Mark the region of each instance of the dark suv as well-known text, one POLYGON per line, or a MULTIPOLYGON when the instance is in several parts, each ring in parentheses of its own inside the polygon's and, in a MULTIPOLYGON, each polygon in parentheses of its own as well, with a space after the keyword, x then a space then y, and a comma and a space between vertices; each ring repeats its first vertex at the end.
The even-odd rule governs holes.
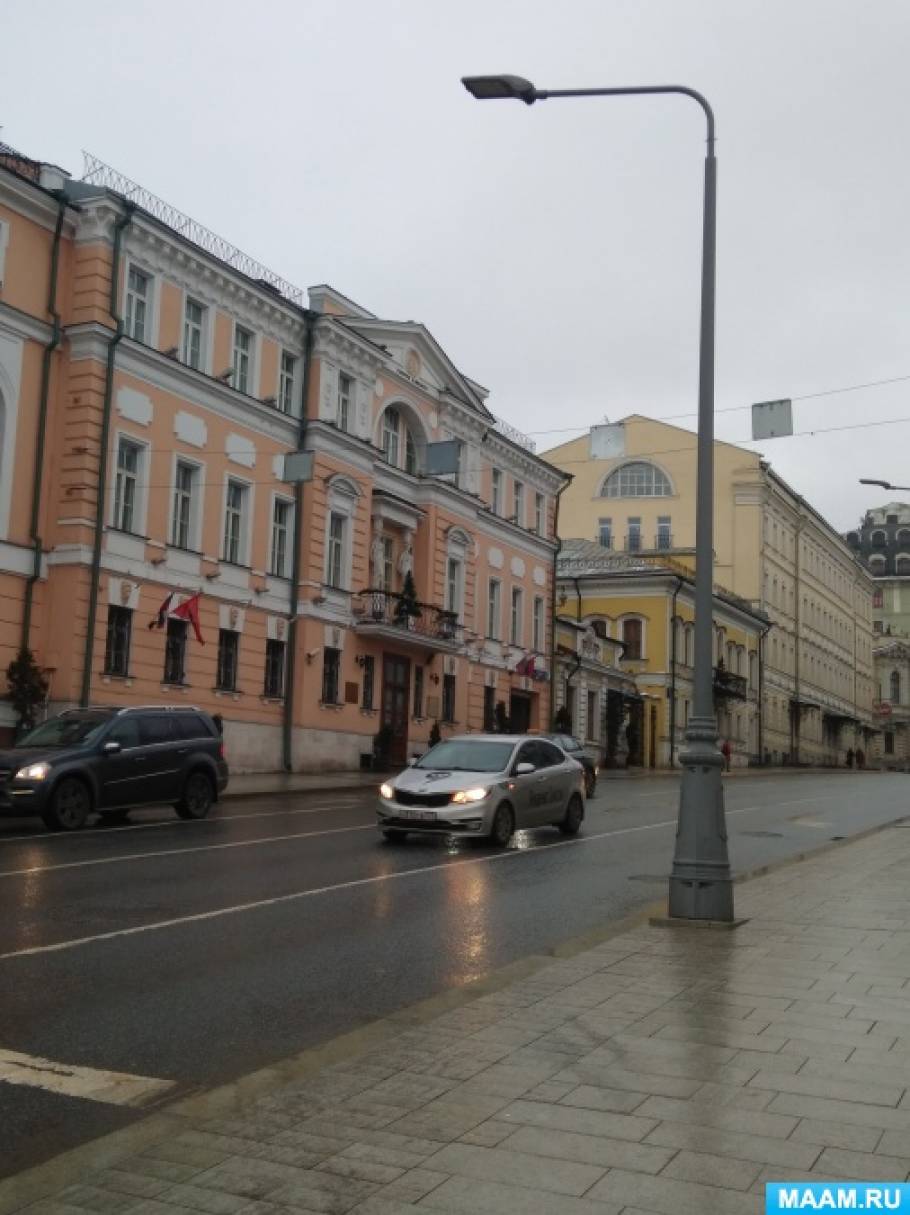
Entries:
POLYGON ((49 829, 73 831, 82 827, 90 814, 97 811, 107 821, 123 821, 132 807, 172 802, 181 818, 203 819, 228 783, 228 770, 220 731, 211 715, 192 707, 146 706, 133 708, 93 708, 69 710, 33 729, 12 750, 0 751, 0 814, 40 815, 49 829))

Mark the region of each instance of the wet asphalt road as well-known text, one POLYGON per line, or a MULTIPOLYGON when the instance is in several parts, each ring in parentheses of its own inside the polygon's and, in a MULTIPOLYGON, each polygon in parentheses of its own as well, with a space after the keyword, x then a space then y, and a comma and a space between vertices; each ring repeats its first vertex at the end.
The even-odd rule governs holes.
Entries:
MULTIPOLYGON (((170 1098, 225 1082, 435 994, 471 983, 506 964, 616 919, 664 895, 672 852, 678 785, 673 779, 604 782, 590 803, 582 835, 570 842, 551 829, 520 834, 505 854, 472 840, 452 846, 441 840, 414 837, 402 847, 382 844, 372 828, 372 795, 358 790, 228 800, 205 822, 181 822, 169 810, 136 812, 129 825, 52 836, 31 820, 0 820, 0 1048, 56 1062, 175 1081, 170 1098)), ((726 785, 732 867, 740 872, 910 814, 910 775, 833 773, 733 778, 726 785)), ((143 1111, 0 1081, 0 1176, 9 1175, 143 1116, 143 1111)))

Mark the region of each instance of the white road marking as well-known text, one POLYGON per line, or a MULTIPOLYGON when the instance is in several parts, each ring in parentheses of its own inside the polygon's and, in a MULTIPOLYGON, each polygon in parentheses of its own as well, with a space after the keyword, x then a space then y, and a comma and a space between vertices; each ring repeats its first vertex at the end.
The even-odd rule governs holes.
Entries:
POLYGON ((38 866, 12 871, 0 871, 0 878, 25 876, 50 872, 164 857, 177 856, 201 852, 258 846, 264 844, 317 837, 355 831, 376 830, 375 823, 365 824, 251 839, 146 852, 135 854, 128 854, 38 866))
POLYGON ((53 1093, 121 1106, 142 1106, 173 1088, 175 1082, 129 1074, 65 1064, 0 1048, 0 1083, 39 1088, 53 1093))
POLYGON ((167 827, 178 828, 196 827, 230 821, 317 813, 356 808, 362 804, 360 799, 338 799, 329 805, 227 815, 219 813, 212 817, 194 820, 166 819, 142 823, 133 823, 115 828, 108 826, 83 829, 77 832, 51 833, 37 831, 27 835, 0 837, 0 845, 15 842, 26 842, 48 844, 76 840, 98 834, 110 837, 128 832, 167 827))
MULTIPOLYGON (((526 849, 506 851, 486 856, 446 862, 357 879, 194 914, 39 946, 35 946, 0 954, 0 962, 16 958, 64 951, 99 942, 206 921, 269 907, 281 905, 325 894, 362 887, 382 882, 404 879, 458 866, 490 863, 527 856, 540 851, 577 846, 612 837, 676 826, 677 818, 655 823, 586 835, 526 849)), ((730 815, 760 808, 752 805, 731 811, 730 815)))

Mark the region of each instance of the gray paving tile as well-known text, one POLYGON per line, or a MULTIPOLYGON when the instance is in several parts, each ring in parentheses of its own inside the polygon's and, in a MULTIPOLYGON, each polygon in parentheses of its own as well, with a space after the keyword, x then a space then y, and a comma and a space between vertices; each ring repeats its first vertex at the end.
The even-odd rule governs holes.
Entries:
POLYGON ((761 1166, 753 1162, 710 1153, 682 1150, 675 1155, 660 1176, 717 1187, 727 1190, 748 1190, 761 1171, 761 1166))
POLYGON ((811 1168, 821 1151, 821 1146, 810 1142, 796 1144, 792 1139, 782 1139, 747 1133, 743 1133, 695 1124, 668 1121, 660 1124, 645 1138, 644 1143, 698 1152, 710 1149, 711 1153, 786 1168, 811 1168))
POLYGON ((863 1152, 874 1151, 884 1132, 876 1128, 839 1123, 810 1118, 803 1118, 791 1134, 791 1141, 821 1146, 828 1146, 863 1152))
POLYGON ((787 1138, 797 1122, 797 1118, 776 1112, 744 1110, 712 1101, 685 1101, 659 1097, 651 1097, 638 1108, 634 1118, 678 1121, 783 1139, 787 1138))
POLYGON ((656 1174, 671 1160, 676 1150, 596 1136, 534 1127, 520 1127, 503 1145, 503 1150, 527 1153, 533 1155, 596 1165, 604 1168, 615 1167, 656 1174))
POLYGON ((877 1153, 871 1154, 844 1150, 839 1148, 827 1147, 823 1152, 817 1163, 817 1167, 834 1175, 854 1179, 872 1180, 905 1181, 910 1173, 910 1158, 900 1158, 877 1153))
POLYGON ((834 1079, 824 1076, 800 1073, 792 1075, 768 1071, 758 1071, 749 1082, 749 1087, 770 1090, 776 1092, 788 1092, 874 1105, 896 1107, 904 1092, 903 1086, 864 1083, 857 1074, 857 1078, 834 1079))
MULTIPOLYGON (((632 1113, 646 1098, 647 1094, 586 1085, 582 1085, 574 1088, 561 1098, 560 1105, 621 1113, 632 1113)), ((528 1098, 534 1098, 532 1093, 528 1098)))
POLYGON ((497 1113, 497 1118, 504 1122, 615 1138, 634 1142, 643 1138, 656 1124, 656 1119, 622 1114, 525 1101, 521 1100, 511 1104, 497 1113))
POLYGON ((910 1111, 902 1110, 884 1106, 872 1105, 792 1093, 777 1093, 767 1107, 770 1115, 780 1114, 826 1121, 877 1128, 882 1130, 910 1131, 910 1111))
POLYGON ((377 1196, 401 1202, 417 1203, 446 1180, 448 1174, 422 1167, 409 1170, 396 1180, 377 1192, 377 1196))
POLYGON ((422 1200, 421 1208, 449 1211, 474 1215, 478 1212, 488 1212, 492 1215, 566 1215, 619 1215, 621 1204, 554 1194, 511 1185, 462 1177, 452 1177, 422 1200))
POLYGON ((675 1179, 651 1176, 614 1169, 591 1189, 588 1196, 592 1199, 617 1205, 638 1207, 664 1215, 749 1215, 763 1215, 765 1201, 757 1195, 727 1191, 716 1187, 675 1179))
POLYGON ((586 1164, 551 1156, 545 1157, 503 1148, 487 1148, 461 1143, 446 1146, 429 1161, 434 1170, 478 1180, 492 1181, 578 1197, 585 1193, 604 1174, 606 1166, 586 1164))
POLYGON ((884 1154, 899 1157, 910 1158, 910 1132, 886 1131, 873 1150, 884 1154))

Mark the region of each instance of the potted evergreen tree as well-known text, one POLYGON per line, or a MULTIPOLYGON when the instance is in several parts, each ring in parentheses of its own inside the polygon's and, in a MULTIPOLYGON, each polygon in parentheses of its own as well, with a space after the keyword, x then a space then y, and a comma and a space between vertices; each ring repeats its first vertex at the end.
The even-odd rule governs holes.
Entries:
POLYGON ((48 681, 37 664, 31 649, 21 648, 15 660, 10 663, 6 672, 10 700, 19 718, 17 735, 21 737, 35 726, 38 708, 45 703, 49 685, 48 681))
POLYGON ((417 595, 416 587, 412 573, 410 569, 405 575, 401 593, 398 600, 397 615, 398 621, 406 627, 413 629, 413 620, 422 616, 422 610, 417 595))

